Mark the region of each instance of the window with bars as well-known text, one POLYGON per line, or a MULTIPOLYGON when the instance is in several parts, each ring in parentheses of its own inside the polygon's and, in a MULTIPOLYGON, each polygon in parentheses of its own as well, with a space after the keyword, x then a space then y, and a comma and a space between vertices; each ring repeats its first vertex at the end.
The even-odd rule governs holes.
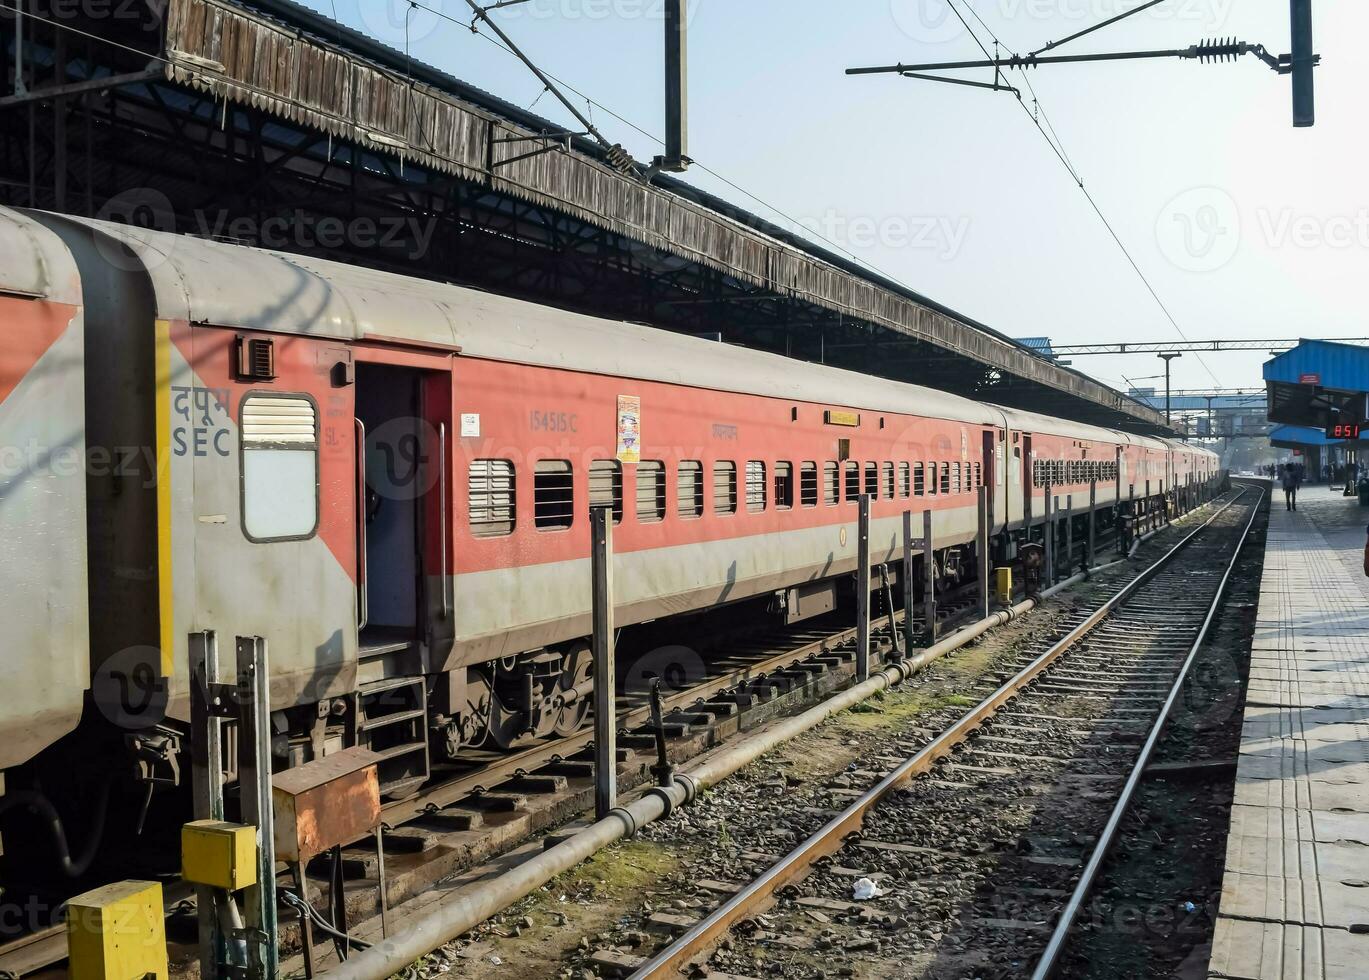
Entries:
POLYGON ((638 521, 644 523, 658 522, 664 520, 666 509, 666 474, 664 461, 642 460, 636 464, 636 513, 638 521))
POLYGON ((589 466, 589 504, 591 508, 598 506, 612 507, 612 523, 621 523, 623 514, 623 488, 621 463, 616 460, 593 460, 589 466))
POLYGON ((838 503, 840 498, 839 477, 839 465, 835 462, 825 462, 823 476, 823 490, 824 500, 827 505, 834 505, 838 503))
POLYGON ((746 461, 745 478, 746 510, 753 513, 764 512, 766 505, 766 475, 764 461, 746 461))
POLYGON ((780 461, 775 463, 774 476, 774 497, 776 509, 792 509, 794 494, 793 471, 792 463, 787 461, 780 461))
POLYGON ((886 462, 882 464, 882 494, 885 499, 893 499, 895 493, 894 466, 892 462, 886 462))
POLYGON ((852 502, 857 500, 860 494, 860 468, 858 463, 854 461, 847 461, 845 468, 845 501, 852 502))
POLYGON ((534 525, 539 531, 562 530, 572 526, 574 510, 574 482, 571 462, 564 460, 540 460, 535 464, 534 477, 534 525))
POLYGON ((982 463, 976 461, 973 465, 973 489, 977 490, 983 485, 982 478, 982 463))
POLYGON ((903 498, 908 498, 911 494, 911 468, 909 462, 900 462, 898 483, 899 487, 899 496, 903 498))
POLYGON ((714 513, 720 515, 730 515, 737 513, 737 476, 736 463, 729 461, 716 461, 713 468, 713 491, 714 513))
POLYGON ((878 497, 878 467, 876 463, 870 462, 865 464, 864 473, 864 493, 874 497, 878 497))
POLYGON ((958 494, 962 492, 964 488, 962 484, 962 464, 958 462, 950 464, 951 472, 951 494, 958 494))
POLYGON ((472 533, 475 537, 491 537, 511 534, 515 521, 515 475, 513 462, 501 459, 476 459, 471 461, 468 479, 469 520, 472 533))
POLYGON ((927 483, 927 495, 937 495, 939 488, 939 479, 938 464, 930 461, 927 465, 928 470, 927 483))
POLYGON ((698 518, 703 514, 704 496, 702 465, 700 461, 686 460, 679 463, 677 474, 677 516, 686 519, 698 518))
POLYGON ((818 502, 818 482, 817 463, 810 461, 800 463, 800 504, 804 507, 816 507, 818 502))
POLYGON ((926 487, 925 478, 925 470, 924 463, 920 462, 915 462, 912 467, 912 489, 913 495, 919 497, 924 496, 926 487))
POLYGON ((947 494, 951 493, 951 467, 949 463, 944 463, 939 465, 939 493, 943 494, 947 494))

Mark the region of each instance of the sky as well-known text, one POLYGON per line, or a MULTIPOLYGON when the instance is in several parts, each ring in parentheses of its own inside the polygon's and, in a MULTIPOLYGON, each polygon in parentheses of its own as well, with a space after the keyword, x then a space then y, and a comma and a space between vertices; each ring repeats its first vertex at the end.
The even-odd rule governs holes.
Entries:
MULTIPOLYGON (((689 154, 697 163, 683 179, 838 250, 942 303, 1013 337, 1049 336, 1056 343, 1369 336, 1369 179, 1365 179, 1369 93, 1354 47, 1369 35, 1369 5, 1359 0, 1315 0, 1317 124, 1308 130, 1291 127, 1291 84, 1251 56, 1220 65, 1173 59, 1039 67, 1028 76, 1036 98, 1016 73, 1008 77, 1024 96, 878 75, 845 76, 846 67, 983 57, 945 0, 692 0, 689 9, 689 154), (1071 174, 1073 170, 1145 278, 1138 274, 1071 174), (1032 120, 1054 134, 1068 167, 1032 120)), ((596 126, 644 162, 659 152, 663 127, 662 0, 529 0, 492 11, 502 29, 543 69, 596 103, 588 112, 596 126)), ((472 33, 466 0, 304 0, 308 5, 453 75, 574 128, 573 120, 523 65, 484 35, 472 33)), ((1062 49, 1062 53, 1183 48, 1212 37, 1234 37, 1282 53, 1290 50, 1288 0, 1169 0, 1062 49)), ((1140 0, 952 0, 991 51, 990 30, 1008 50, 1024 53, 1139 5, 1140 0)), ((1174 389, 1259 386, 1265 352, 1188 354, 1172 363, 1174 389)), ((1162 385, 1163 364, 1153 355, 1075 357, 1074 366, 1116 387, 1162 385)))

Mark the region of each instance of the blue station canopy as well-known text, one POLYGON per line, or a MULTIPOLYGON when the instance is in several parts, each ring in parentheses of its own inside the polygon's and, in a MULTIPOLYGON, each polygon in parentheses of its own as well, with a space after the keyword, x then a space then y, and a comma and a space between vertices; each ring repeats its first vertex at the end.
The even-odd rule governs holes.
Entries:
POLYGON ((1322 429, 1337 422, 1366 422, 1366 395, 1369 391, 1369 347, 1319 340, 1303 340, 1295 347, 1267 361, 1262 368, 1267 390, 1268 419, 1273 422, 1322 429))

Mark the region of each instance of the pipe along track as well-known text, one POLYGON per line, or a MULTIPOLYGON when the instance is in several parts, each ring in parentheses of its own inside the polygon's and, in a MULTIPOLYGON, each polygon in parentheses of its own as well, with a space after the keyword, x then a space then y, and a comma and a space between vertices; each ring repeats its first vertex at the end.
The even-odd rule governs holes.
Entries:
MULTIPOLYGON (((719 783, 753 761, 836 714, 914 675, 931 663, 996 627, 1027 613, 1038 601, 1027 599, 964 628, 907 659, 890 663, 872 673, 869 680, 839 692, 798 715, 775 720, 741 739, 712 750, 677 772, 670 786, 656 786, 575 835, 561 841, 499 876, 457 888, 422 914, 407 921, 404 928, 376 941, 370 949, 357 953, 328 971, 328 977, 382 980, 479 924, 605 847, 693 800, 699 791, 719 783)), ((1079 573, 1043 592, 1043 599, 1088 578, 1086 573, 1079 573)), ((1113 562, 1092 568, 1091 574, 1122 564, 1113 562)), ((391 915, 402 915, 403 909, 395 908, 391 915)), ((1143 537, 1152 538, 1158 529, 1143 537)))
MULTIPOLYGON (((990 933, 990 943, 1021 959, 1044 918, 1058 922, 1032 976, 1041 980, 1052 973, 1085 900, 1221 602, 1229 578, 1264 498, 1264 491, 1249 487, 1240 493, 977 705, 801 844, 639 968, 632 979, 671 977, 702 959, 738 926, 772 905, 778 893, 812 876, 819 897, 827 890, 849 900, 852 878, 828 873, 825 860, 845 849, 856 868, 876 854, 884 864, 901 858, 911 878, 933 875, 948 859, 970 870, 961 880, 973 883, 964 902, 976 912, 993 902, 987 915, 961 914, 962 949, 973 952, 990 933), (1026 855, 1039 862, 1024 875, 1018 868, 1002 886, 993 880, 992 851, 959 855, 937 837, 940 832, 963 847, 966 826, 994 829, 994 812, 1044 792, 1046 831, 1068 834, 1070 817, 1086 825, 1084 837, 1097 833, 1097 843, 1070 893, 1059 887, 1081 864, 1072 856, 1026 855), (1045 904, 1046 913, 1003 919, 1002 896, 1014 890, 1045 904), (1145 715, 1155 719, 1125 779, 1116 770, 1116 749, 1134 745, 1145 715), (1091 788, 1122 782, 1102 832, 1088 798, 1105 794, 1091 788), (1053 887, 1013 888, 1031 877, 1053 887), (1235 504, 1252 497, 1248 518, 1235 504), (1097 772, 1075 773, 1082 758, 1097 772), (923 811, 943 811, 939 820, 929 819, 923 811), (1194 561, 1176 561, 1187 550, 1194 561), (1213 569, 1225 559, 1224 573, 1213 569)), ((932 935, 951 930, 938 914, 950 904, 917 903, 935 924, 932 935)), ((853 902, 810 897, 817 908, 858 910, 853 902)), ((714 965, 721 970, 742 969, 729 962, 714 965)), ((1005 850, 1012 843, 1005 839, 993 842, 1005 850)))

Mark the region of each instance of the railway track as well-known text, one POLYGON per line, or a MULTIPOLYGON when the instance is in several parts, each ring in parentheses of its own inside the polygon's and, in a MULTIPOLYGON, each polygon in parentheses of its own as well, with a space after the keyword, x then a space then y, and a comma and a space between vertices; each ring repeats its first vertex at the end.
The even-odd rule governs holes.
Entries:
POLYGON ((680 937, 650 958, 620 962, 635 979, 672 977, 718 950, 710 966, 732 974, 823 976, 819 962, 834 951, 893 962, 908 976, 1050 976, 1078 916, 1206 631, 1264 494, 1247 488, 1099 607, 1077 613, 1060 637, 1023 651, 983 700, 911 756, 873 777, 879 780, 787 855, 752 855, 770 866, 751 882, 711 881, 710 888, 731 895, 711 913, 691 924, 679 923, 680 937))

